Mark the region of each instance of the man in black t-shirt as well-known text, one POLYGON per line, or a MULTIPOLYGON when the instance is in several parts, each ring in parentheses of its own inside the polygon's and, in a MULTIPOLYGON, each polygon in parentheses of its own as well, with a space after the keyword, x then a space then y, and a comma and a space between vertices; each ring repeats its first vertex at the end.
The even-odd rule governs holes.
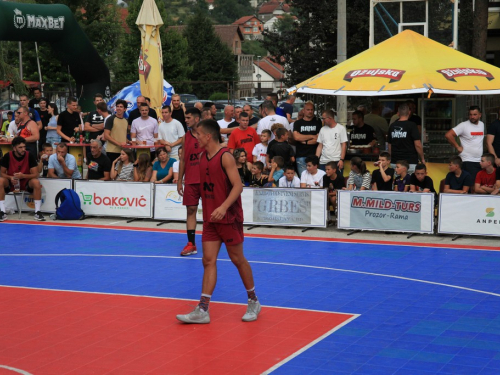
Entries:
POLYGON ((97 140, 92 140, 90 148, 91 148, 91 154, 89 158, 87 155, 87 163, 88 167, 87 180, 102 180, 106 181, 110 180, 110 172, 112 164, 110 160, 106 155, 102 154, 102 145, 101 141, 97 140))
POLYGON ((34 98, 30 99, 28 105, 29 107, 35 109, 39 108, 39 103, 42 98, 41 88, 34 88, 33 91, 34 98))
MULTIPOLYGON (((412 174, 418 161, 419 157, 421 162, 425 164, 424 154, 419 132, 415 123, 408 121, 409 109, 407 104, 401 104, 398 109, 399 119, 390 125, 388 133, 389 152, 391 155, 392 160, 406 160, 411 165, 407 172, 412 174)), ((391 164, 391 168, 395 168, 395 164, 391 164)))
POLYGON ((35 109, 38 113, 42 124, 42 128, 39 132, 40 136, 38 142, 40 146, 46 142, 47 127, 51 117, 47 109, 47 103, 48 105, 47 99, 42 97, 39 101, 39 107, 35 109))
POLYGON ((500 167, 500 119, 497 119, 491 123, 487 129, 487 133, 486 140, 488 152, 495 156, 495 163, 497 167, 500 167))
POLYGON ((185 132, 187 132, 187 127, 185 119, 185 109, 184 105, 181 101, 180 95, 176 94, 174 94, 171 99, 172 118, 176 119, 177 120, 181 123, 183 127, 185 132))
POLYGON ((74 136, 74 132, 81 128, 81 120, 80 115, 77 111, 78 105, 77 99, 73 98, 68 98, 66 106, 67 110, 60 113, 58 117, 57 124, 57 132, 61 137, 61 141, 73 142, 75 141, 74 136))
POLYGON ((96 105, 96 110, 89 113, 85 120, 84 127, 84 131, 89 133, 89 140, 96 139, 98 136, 103 134, 104 130, 104 118, 97 110, 97 104, 105 101, 102 94, 95 94, 94 99, 94 105, 96 105))
POLYGON ((307 102, 303 108, 304 117, 298 120, 293 123, 293 137, 296 143, 296 162, 298 175, 301 176, 302 172, 306 170, 306 164, 305 160, 308 156, 316 154, 317 144, 318 146, 317 140, 322 124, 314 115, 314 104, 311 102, 307 102))
POLYGON ((370 125, 364 123, 364 115, 362 111, 356 110, 352 116, 352 121, 354 126, 350 134, 350 141, 351 145, 360 146, 364 146, 368 145, 373 146, 375 145, 376 141, 374 130, 370 125))

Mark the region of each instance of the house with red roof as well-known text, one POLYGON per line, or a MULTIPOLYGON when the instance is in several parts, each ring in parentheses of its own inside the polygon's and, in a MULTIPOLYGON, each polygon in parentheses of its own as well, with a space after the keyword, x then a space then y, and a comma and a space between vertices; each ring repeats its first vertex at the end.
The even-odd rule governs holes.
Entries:
POLYGON ((264 23, 265 23, 275 16, 285 14, 291 14, 291 7, 282 0, 272 0, 262 4, 259 9, 258 14, 258 18, 264 23))
POLYGON ((286 89, 283 84, 282 81, 284 77, 284 67, 280 64, 273 62, 270 57, 265 57, 261 59, 253 62, 254 67, 253 78, 255 90, 255 95, 257 95, 259 82, 261 86, 261 96, 265 97, 268 93, 274 92, 279 93, 286 89))
POLYGON ((249 16, 242 17, 232 24, 239 26, 241 32, 245 40, 254 40, 262 38, 262 32, 264 27, 264 23, 254 15, 249 16))

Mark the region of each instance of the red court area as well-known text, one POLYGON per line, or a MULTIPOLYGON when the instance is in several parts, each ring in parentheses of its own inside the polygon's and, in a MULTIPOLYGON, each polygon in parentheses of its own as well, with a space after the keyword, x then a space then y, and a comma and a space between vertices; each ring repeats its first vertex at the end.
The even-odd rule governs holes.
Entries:
POLYGON ((211 325, 185 325, 176 320, 175 315, 188 312, 196 305, 195 301, 142 297, 4 287, 0 288, 0 374, 12 375, 18 373, 3 366, 19 369, 31 374, 122 374, 260 374, 288 358, 351 319, 354 315, 267 307, 264 306, 258 321, 249 323, 240 322, 247 306, 222 303, 211 303, 211 325))

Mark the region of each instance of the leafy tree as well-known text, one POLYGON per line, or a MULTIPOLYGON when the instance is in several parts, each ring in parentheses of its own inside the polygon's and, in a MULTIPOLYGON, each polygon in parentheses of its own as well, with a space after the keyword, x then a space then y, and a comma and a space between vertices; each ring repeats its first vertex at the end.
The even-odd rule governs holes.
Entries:
MULTIPOLYGON (((238 80, 237 65, 234 56, 228 46, 224 44, 216 34, 213 26, 208 18, 201 13, 198 13, 190 19, 184 33, 189 45, 188 51, 189 61, 193 66, 193 70, 190 75, 191 81, 228 81, 230 82, 238 80)), ((198 85, 195 87, 197 96, 201 98, 207 98, 214 92, 223 92, 227 90, 226 84, 207 84, 198 85)))
POLYGON ((261 57, 267 56, 267 50, 262 46, 262 42, 259 40, 245 40, 242 44, 242 53, 247 54, 254 55, 255 57, 259 56, 263 56, 261 57))
POLYGON ((254 10, 251 6, 249 0, 214 0, 214 8, 212 12, 212 15, 215 21, 219 24, 230 24, 242 17, 254 14, 254 10))

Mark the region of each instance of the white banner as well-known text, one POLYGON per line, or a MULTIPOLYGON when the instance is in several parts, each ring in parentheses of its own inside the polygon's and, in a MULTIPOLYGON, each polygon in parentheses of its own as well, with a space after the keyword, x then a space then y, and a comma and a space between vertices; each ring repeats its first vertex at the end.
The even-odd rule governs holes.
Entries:
POLYGON ((424 233, 433 233, 434 225, 434 193, 411 193, 376 191, 354 191, 342 190, 338 192, 338 205, 337 212, 339 229, 386 231, 424 233))
POLYGON ((75 185, 74 189, 80 198, 81 203, 81 207, 87 216, 114 216, 132 218, 152 218, 153 204, 153 183, 137 182, 123 182, 92 180, 74 180, 75 185))
MULTIPOLYGON (((155 184, 154 213, 153 218, 156 220, 164 220, 185 221, 187 217, 186 207, 182 203, 182 198, 177 191, 177 185, 171 184, 155 184)), ((200 200, 197 213, 197 221, 203 221, 201 200, 200 200)))
MULTIPOLYGON (((42 201, 41 212, 54 213, 56 209, 55 204, 55 198, 58 192, 64 188, 71 189, 72 187, 72 179, 62 179, 40 178, 40 182, 42 186, 42 201)), ((21 195, 16 196, 22 211, 34 211, 34 199, 32 194, 25 193, 23 201, 21 203, 21 195)), ((13 195, 6 195, 5 204, 7 210, 16 210, 16 206, 13 195)))
POLYGON ((438 233, 448 234, 467 235, 500 236, 500 196, 483 195, 453 194, 447 194, 441 193, 439 207, 438 233))

